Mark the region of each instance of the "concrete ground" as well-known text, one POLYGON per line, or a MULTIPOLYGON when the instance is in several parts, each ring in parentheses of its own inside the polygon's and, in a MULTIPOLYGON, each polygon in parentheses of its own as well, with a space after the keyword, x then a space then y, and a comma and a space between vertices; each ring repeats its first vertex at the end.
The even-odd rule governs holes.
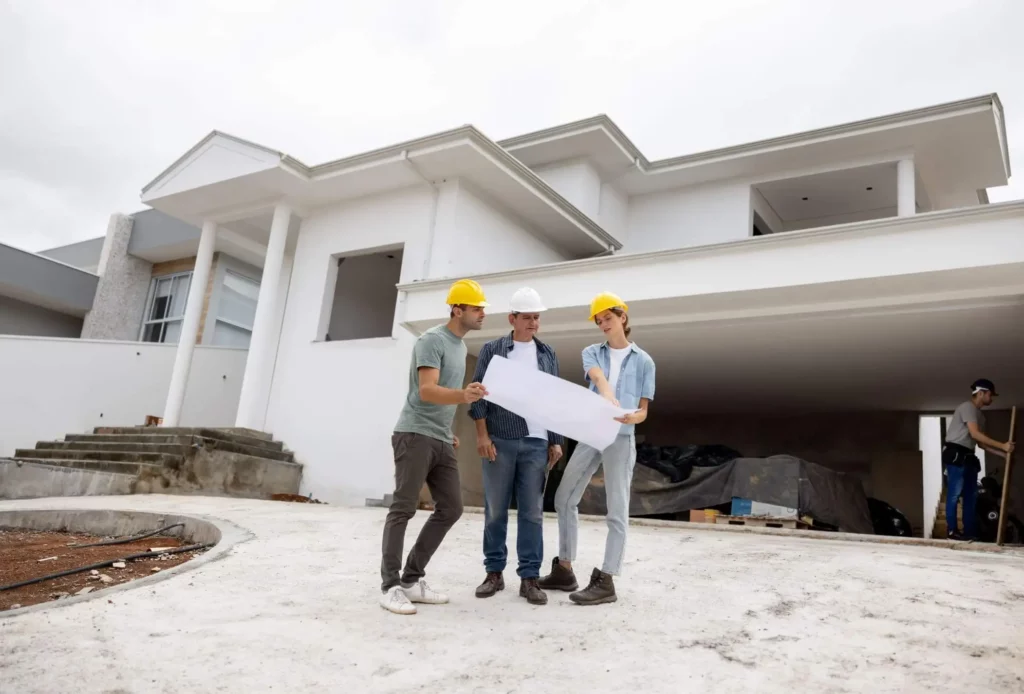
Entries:
MULTIPOLYGON (((1024 556, 736 533, 698 527, 632 527, 617 604, 582 609, 555 593, 546 607, 531 607, 517 597, 518 580, 507 572, 507 591, 489 600, 474 599, 473 588, 483 577, 480 554, 482 515, 467 512, 435 556, 427 580, 452 594, 449 606, 421 606, 418 616, 398 617, 378 607, 378 572, 383 510, 195 497, 120 496, 0 502, 0 508, 115 508, 202 515, 228 520, 253 534, 218 560, 160 582, 82 602, 0 618, 0 689, 12 692, 460 692, 924 692, 1024 692, 1024 556)), ((601 559, 604 523, 584 522, 581 528, 579 567, 582 574, 601 559)), ((547 555, 555 551, 555 522, 546 521, 547 555)), ((421 512, 410 526, 410 537, 426 517, 421 512)))

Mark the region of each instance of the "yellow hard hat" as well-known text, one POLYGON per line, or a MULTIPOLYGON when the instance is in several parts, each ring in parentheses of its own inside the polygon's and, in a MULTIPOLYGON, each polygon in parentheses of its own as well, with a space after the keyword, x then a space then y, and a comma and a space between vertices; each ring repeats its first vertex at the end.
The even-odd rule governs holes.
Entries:
POLYGON ((602 292, 595 297, 592 301, 590 311, 590 320, 593 320, 599 313, 612 308, 619 308, 624 311, 628 311, 628 307, 624 301, 618 296, 610 292, 602 292))
POLYGON ((482 287, 476 281, 468 279, 460 279, 452 284, 449 290, 446 302, 449 306, 462 305, 485 307, 489 305, 484 294, 482 287))

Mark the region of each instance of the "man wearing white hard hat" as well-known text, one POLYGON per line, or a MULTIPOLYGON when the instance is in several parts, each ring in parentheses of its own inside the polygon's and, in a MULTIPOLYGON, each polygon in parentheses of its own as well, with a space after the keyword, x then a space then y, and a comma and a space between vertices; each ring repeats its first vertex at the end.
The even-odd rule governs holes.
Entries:
MULTIPOLYGON (((470 415, 476 422, 478 452, 482 458, 485 505, 485 524, 483 544, 486 577, 476 591, 477 598, 491 597, 505 588, 503 574, 507 560, 506 540, 509 508, 514 492, 517 500, 518 531, 517 536, 518 574, 521 580, 520 595, 532 604, 546 604, 547 597, 537 584, 543 557, 543 495, 547 472, 562 456, 563 437, 485 400, 479 400, 470 407, 470 415)), ((538 293, 529 287, 515 292, 510 301, 508 319, 512 330, 508 335, 485 344, 480 351, 473 380, 481 383, 492 357, 497 355, 556 376, 559 372, 555 351, 536 337, 542 312, 546 310, 538 293)))

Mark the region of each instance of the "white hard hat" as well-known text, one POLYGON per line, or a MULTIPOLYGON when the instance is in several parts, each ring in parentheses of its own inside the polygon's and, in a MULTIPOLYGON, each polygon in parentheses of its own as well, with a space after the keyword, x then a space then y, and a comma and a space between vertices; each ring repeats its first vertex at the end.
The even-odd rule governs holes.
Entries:
POLYGON ((509 313, 538 313, 546 310, 538 293, 531 288, 526 287, 518 290, 514 293, 510 300, 509 313))

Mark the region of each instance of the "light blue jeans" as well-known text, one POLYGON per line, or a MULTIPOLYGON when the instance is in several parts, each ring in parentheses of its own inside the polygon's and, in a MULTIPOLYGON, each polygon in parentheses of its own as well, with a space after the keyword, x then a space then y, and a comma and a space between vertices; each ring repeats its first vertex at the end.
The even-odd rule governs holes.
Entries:
POLYGON ((608 529, 602 572, 614 575, 621 574, 628 525, 631 482, 636 459, 635 435, 631 433, 619 435, 613 444, 602 452, 584 444, 578 444, 567 465, 555 496, 555 508, 558 515, 559 537, 559 559, 573 562, 576 558, 578 539, 578 504, 597 469, 603 466, 607 508, 606 520, 608 529))

